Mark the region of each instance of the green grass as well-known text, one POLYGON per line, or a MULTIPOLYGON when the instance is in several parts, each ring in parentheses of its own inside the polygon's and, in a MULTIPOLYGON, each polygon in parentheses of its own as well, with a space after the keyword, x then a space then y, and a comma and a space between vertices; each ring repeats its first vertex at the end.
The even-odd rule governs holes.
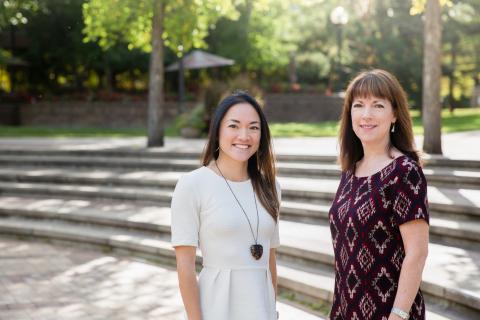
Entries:
POLYGON ((299 297, 294 293, 288 290, 280 288, 279 291, 279 296, 284 299, 291 301, 294 304, 299 304, 304 306, 320 314, 325 317, 328 316, 331 306, 330 304, 319 300, 318 302, 314 303, 308 302, 300 297, 299 297))
POLYGON ((327 121, 329 122, 315 123, 274 123, 270 125, 271 134, 275 137, 302 137, 306 136, 311 137, 317 137, 336 136, 338 131, 339 126, 338 121, 327 121))
MULTIPOLYGON (((89 128, 64 128, 42 127, 27 127, 5 126, 0 126, 0 137, 111 137, 142 137, 146 136, 146 128, 115 129, 89 128)), ((175 129, 170 127, 166 129, 166 136, 176 136, 177 134, 175 129)))
MULTIPOLYGON (((335 121, 328 121, 330 122, 314 123, 275 123, 270 125, 272 135, 276 137, 299 137, 303 136, 314 137, 319 137, 338 136, 339 124, 335 121)), ((452 115, 448 110, 442 110, 442 132, 445 133, 465 131, 476 130, 480 130, 480 108, 467 108, 463 109, 456 109, 452 115)), ((415 134, 423 134, 423 127, 421 122, 420 113, 418 110, 412 110, 411 112, 415 134)))
MULTIPOLYGON (((442 110, 442 133, 460 132, 463 131, 480 130, 480 108, 466 108, 462 109, 455 109, 453 115, 447 110, 442 110)), ((420 113, 417 109, 411 112, 413 120, 415 134, 423 134, 423 127, 421 123, 420 113)))
MULTIPOLYGON (((88 128, 62 128, 40 127, 22 127, 0 126, 0 137, 142 137, 146 135, 146 129, 142 128, 128 129, 110 129, 88 128)), ((337 136, 339 128, 338 121, 329 121, 320 123, 272 123, 270 126, 273 137, 330 137, 337 136)), ((442 132, 445 133, 476 130, 480 130, 480 108, 466 108, 464 109, 456 109, 452 116, 448 110, 443 110, 442 115, 442 132)), ((415 134, 423 134, 423 128, 421 122, 419 110, 413 110, 411 113, 413 120, 415 134)), ((166 136, 178 136, 178 131, 174 126, 166 127, 166 136)))

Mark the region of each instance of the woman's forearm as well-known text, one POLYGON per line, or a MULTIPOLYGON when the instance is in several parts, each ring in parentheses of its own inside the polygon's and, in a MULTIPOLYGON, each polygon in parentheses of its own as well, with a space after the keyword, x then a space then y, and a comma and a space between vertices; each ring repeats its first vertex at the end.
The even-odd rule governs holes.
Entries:
POLYGON ((275 292, 275 297, 277 297, 277 277, 276 258, 276 254, 275 249, 271 249, 269 260, 269 267, 272 280, 272 284, 275 292))
POLYGON ((179 281, 179 285, 181 294, 185 309, 187 314, 188 320, 201 320, 201 311, 198 284, 194 268, 184 268, 181 267, 177 268, 179 281))
MULTIPOLYGON (((422 275, 426 259, 426 254, 417 253, 419 254, 414 254, 406 255, 403 262, 400 275, 398 289, 394 302, 394 306, 404 311, 409 312, 416 296, 421 283, 422 275)), ((400 319, 395 316, 388 318, 391 319, 400 319)))

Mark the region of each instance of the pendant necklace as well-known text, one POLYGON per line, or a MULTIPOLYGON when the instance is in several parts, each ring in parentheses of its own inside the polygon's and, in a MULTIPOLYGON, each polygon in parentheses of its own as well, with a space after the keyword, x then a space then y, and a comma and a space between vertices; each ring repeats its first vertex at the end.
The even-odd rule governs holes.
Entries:
POLYGON ((254 244, 250 246, 250 252, 253 257, 257 260, 258 260, 262 257, 263 251, 263 246, 259 244, 258 243, 259 216, 258 209, 255 192, 253 191, 255 205, 257 217, 256 236, 255 236, 250 220, 247 215, 244 209, 236 196, 227 180, 219 168, 216 161, 215 160, 215 165, 217 169, 220 173, 228 187, 242 211, 248 223, 255 243, 254 244))

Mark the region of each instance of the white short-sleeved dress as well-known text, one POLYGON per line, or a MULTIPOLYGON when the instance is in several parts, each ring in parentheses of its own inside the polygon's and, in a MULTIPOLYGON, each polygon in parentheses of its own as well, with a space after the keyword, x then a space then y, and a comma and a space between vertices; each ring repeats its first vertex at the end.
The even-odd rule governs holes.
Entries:
MULTIPOLYGON (((257 199, 259 218, 259 228, 258 243, 263 246, 263 256, 256 261, 250 253, 250 247, 254 242, 247 220, 223 178, 207 167, 202 167, 181 177, 176 186, 171 204, 172 220, 172 246, 194 246, 200 248, 203 259, 203 267, 198 278, 202 316, 203 320, 276 320, 275 294, 269 269, 269 250, 279 246, 279 236, 278 225, 257 199)), ((245 210, 250 220, 255 234, 257 217, 251 180, 241 182, 228 181, 236 196, 245 210)), ((280 197, 280 190, 277 184, 277 191, 280 197)))

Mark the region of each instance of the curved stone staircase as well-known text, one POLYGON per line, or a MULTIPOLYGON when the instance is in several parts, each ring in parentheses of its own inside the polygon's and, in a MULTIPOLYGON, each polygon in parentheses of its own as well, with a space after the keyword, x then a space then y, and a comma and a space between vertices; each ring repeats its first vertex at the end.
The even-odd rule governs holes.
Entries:
MULTIPOLYGON (((199 153, 154 152, 126 150, 94 151, 53 151, 0 149, 0 235, 67 242, 120 252, 154 260, 162 264, 174 265, 174 252, 169 243, 170 229, 170 200, 176 181, 182 174, 199 166, 199 153)), ((437 158, 429 161, 424 169, 429 185, 429 196, 431 220, 431 240, 430 251, 421 286, 427 300, 428 319, 480 319, 480 161, 462 161, 437 158)), ((282 246, 278 250, 278 266, 279 286, 283 296, 307 307, 314 313, 326 315, 332 302, 334 275, 333 270, 333 254, 327 217, 329 208, 338 184, 339 170, 333 157, 279 155, 277 164, 282 192, 282 203, 280 229, 282 246)))

